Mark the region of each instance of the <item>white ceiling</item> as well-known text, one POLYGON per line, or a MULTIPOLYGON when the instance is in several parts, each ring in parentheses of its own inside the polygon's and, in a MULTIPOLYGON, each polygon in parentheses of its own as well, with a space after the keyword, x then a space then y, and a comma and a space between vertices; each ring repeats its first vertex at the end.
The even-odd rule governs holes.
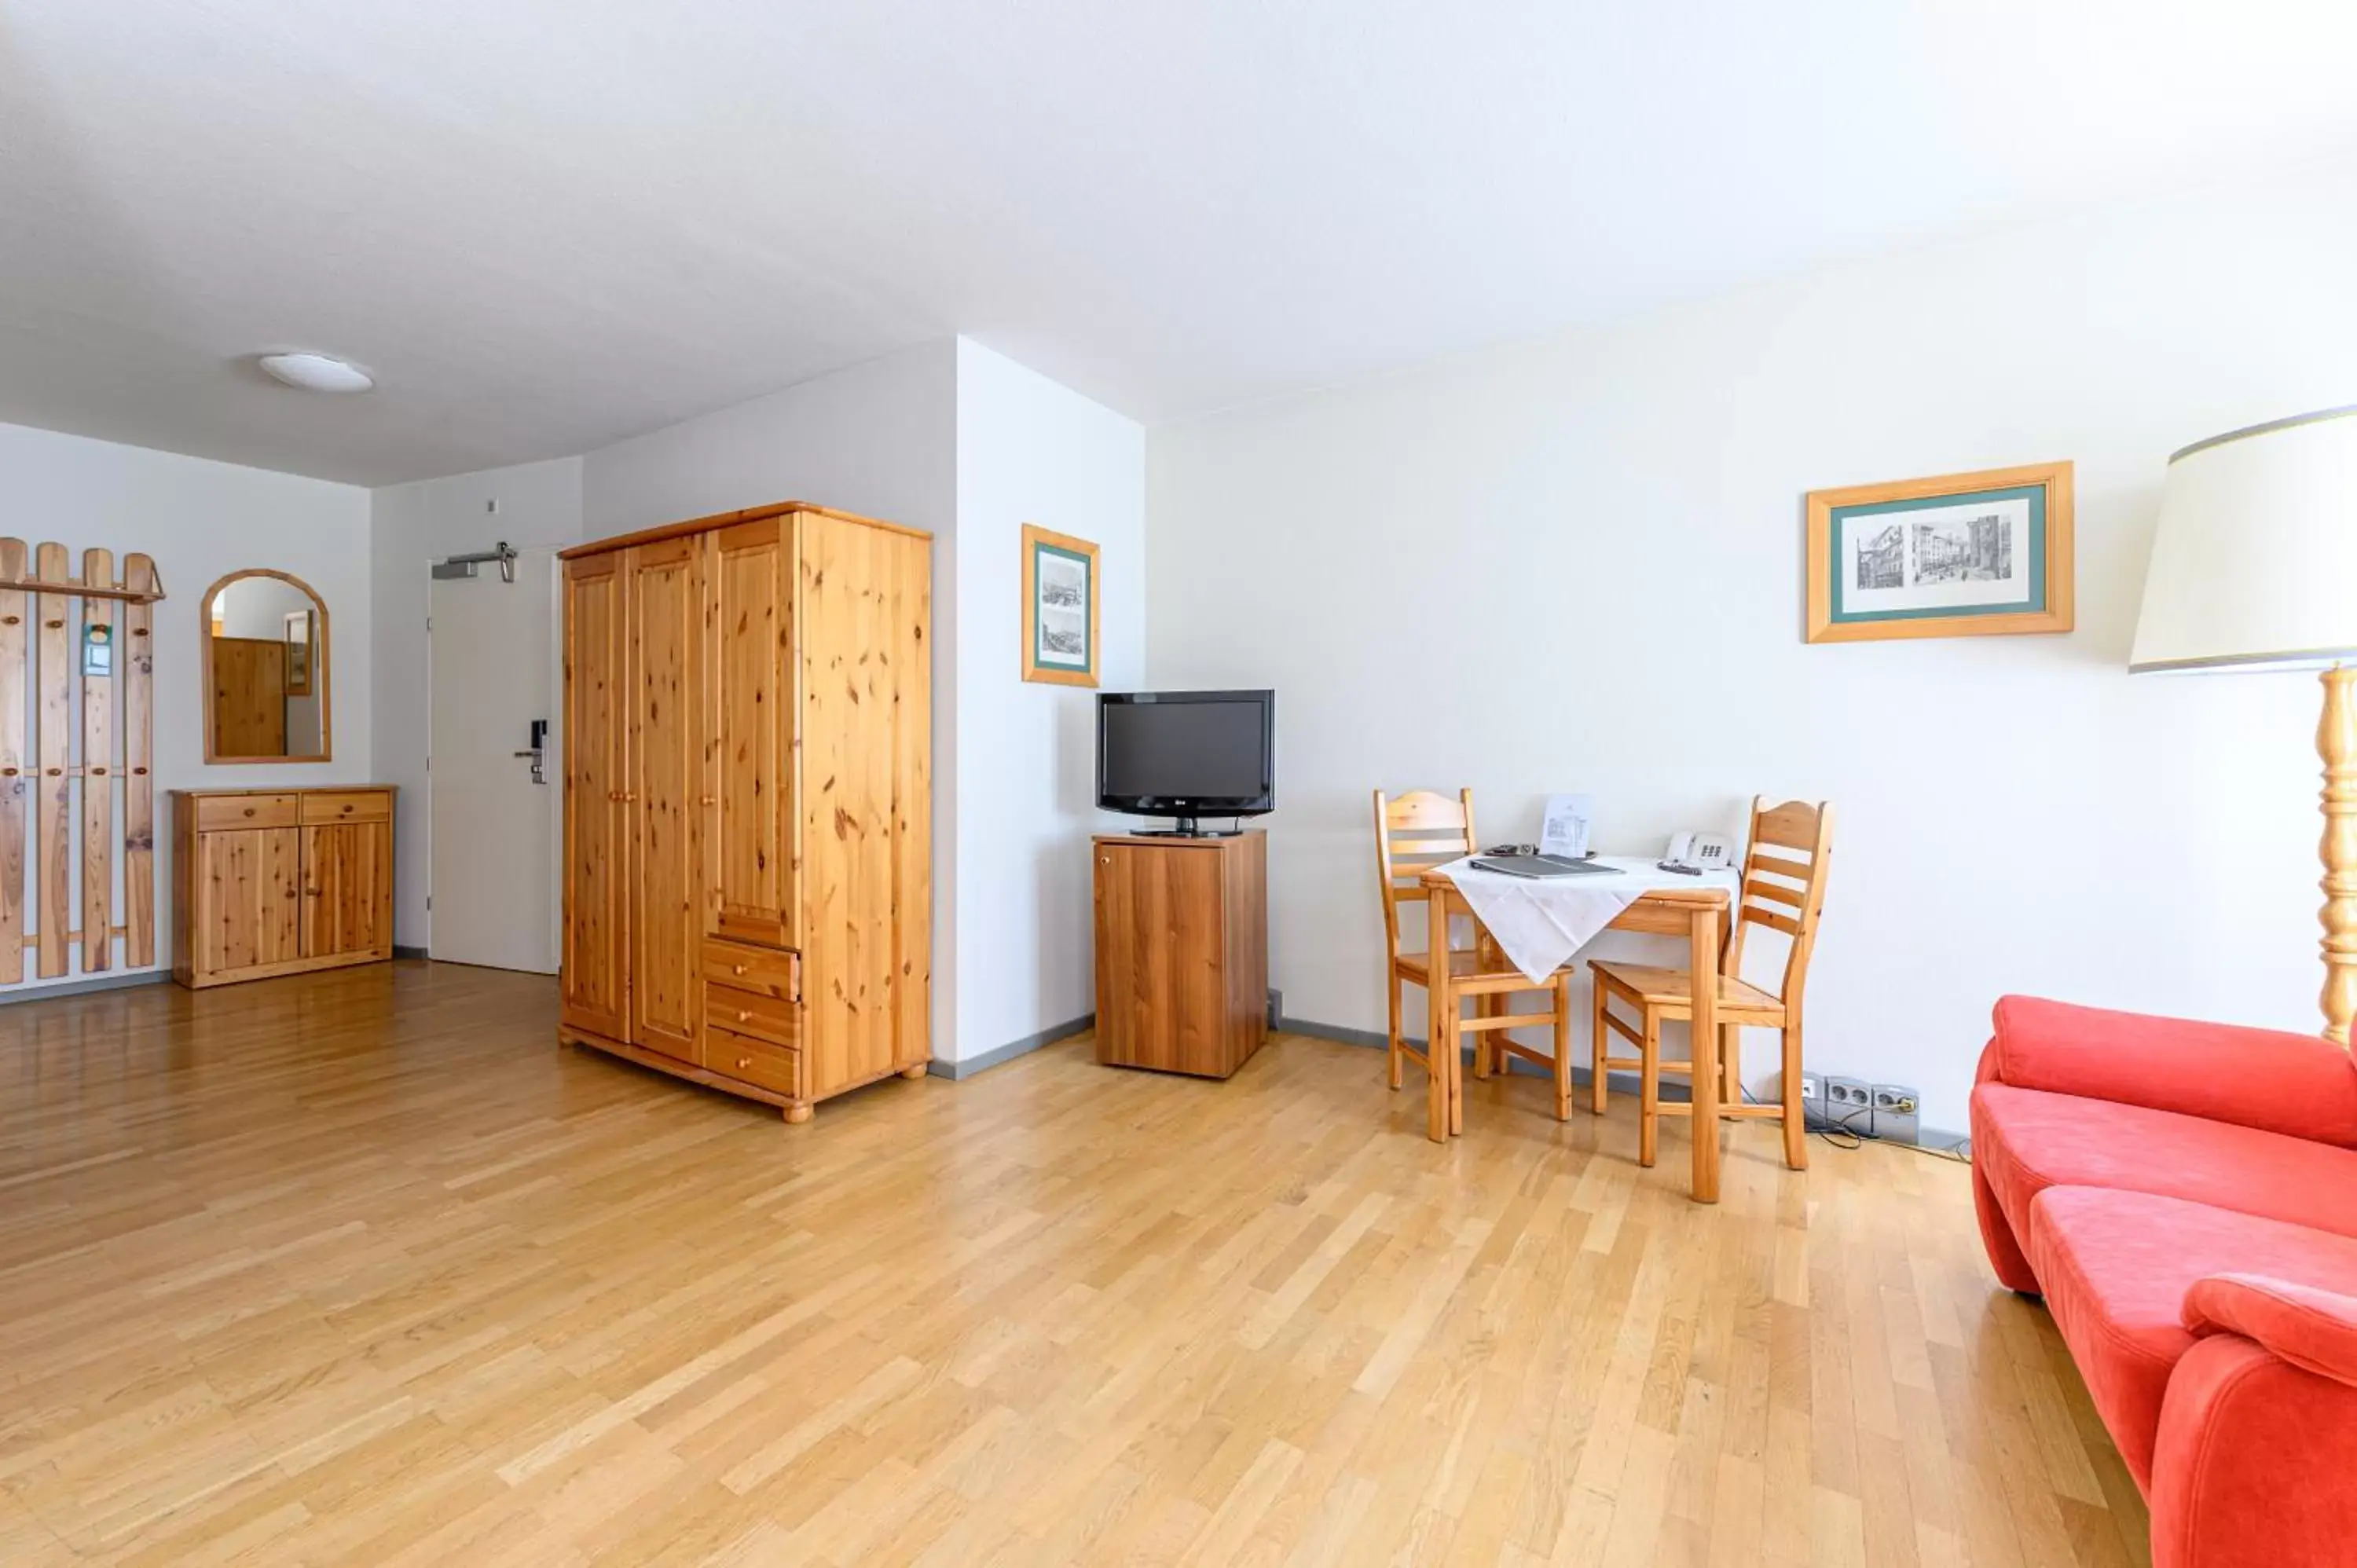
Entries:
POLYGON ((1710 0, 1446 5, 1425 0, 443 0, 289 5, 283 0, 11 0, 0 9, 0 419, 371 484, 579 451, 949 332, 963 332, 1148 423, 1737 285, 1824 257, 2357 148, 2357 7, 2343 0, 1710 0), (354 400, 297 394, 259 377, 249 356, 289 346, 328 350, 373 368, 381 391, 354 400))

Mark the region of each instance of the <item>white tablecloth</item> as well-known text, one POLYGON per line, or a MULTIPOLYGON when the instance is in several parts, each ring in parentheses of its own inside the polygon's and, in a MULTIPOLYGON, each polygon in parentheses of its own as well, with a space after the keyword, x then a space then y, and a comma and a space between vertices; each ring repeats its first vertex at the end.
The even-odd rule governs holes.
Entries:
POLYGON ((1618 868, 1621 875, 1529 878, 1477 870, 1467 858, 1442 866, 1469 907, 1513 964, 1534 982, 1543 982, 1650 888, 1720 886, 1734 894, 1739 883, 1731 870, 1690 876, 1660 870, 1655 859, 1598 855, 1596 863, 1618 868))

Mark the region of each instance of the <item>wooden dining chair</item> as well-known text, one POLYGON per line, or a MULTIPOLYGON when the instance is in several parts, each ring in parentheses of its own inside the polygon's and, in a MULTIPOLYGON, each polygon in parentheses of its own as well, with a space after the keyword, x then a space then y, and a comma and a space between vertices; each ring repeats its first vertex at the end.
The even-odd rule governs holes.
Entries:
POLYGON ((1547 1069, 1554 1079, 1556 1119, 1568 1120, 1571 1099, 1569 1036, 1571 970, 1567 964, 1544 981, 1534 982, 1514 966, 1483 933, 1470 949, 1453 949, 1448 931, 1428 926, 1426 951, 1403 951, 1399 907, 1413 902, 1430 903, 1430 894, 1418 880, 1426 871, 1479 851, 1470 790, 1460 789, 1455 800, 1430 790, 1414 790, 1394 800, 1379 789, 1373 792, 1377 858, 1385 928, 1389 1088, 1402 1088, 1405 1060, 1415 1060, 1426 1070, 1436 1136, 1459 1114, 1445 1093, 1447 1076, 1440 1070, 1466 1032, 1476 1037, 1476 1077, 1486 1077, 1515 1056, 1547 1069), (1477 999, 1478 1015, 1472 1020, 1452 1016, 1456 1008, 1433 1010, 1426 1051, 1419 1052, 1403 1038, 1404 987, 1415 983, 1430 993, 1434 953, 1444 954, 1452 994, 1477 999), (1506 1029, 1541 1026, 1554 1030, 1554 1056, 1547 1058, 1507 1037, 1506 1029), (1511 1014, 1505 999, 1517 992, 1552 992, 1554 1006, 1547 1013, 1511 1014))
POLYGON ((1595 989, 1590 1109, 1601 1115, 1607 1105, 1609 1070, 1635 1068, 1641 1074, 1640 1164, 1655 1163, 1659 1116, 1693 1114, 1689 1105, 1661 1102, 1660 1074, 1716 1070, 1720 1074, 1719 1117, 1781 1119, 1787 1166, 1802 1170, 1807 1164, 1805 1113, 1801 1097, 1803 987, 1822 906, 1830 854, 1832 804, 1791 801, 1770 808, 1756 796, 1735 926, 1717 978, 1719 1037, 1706 1055, 1703 1041, 1693 1044, 1693 1063, 1663 1062, 1659 1054, 1662 1024, 1692 1019, 1692 977, 1683 969, 1591 961, 1595 989), (1777 1104, 1745 1104, 1740 1083, 1740 1028, 1747 1026, 1775 1027, 1781 1039, 1781 1094, 1777 1104), (1771 993, 1739 978, 1746 935, 1752 927, 1767 927, 1791 939, 1780 986, 1771 993), (1636 1045, 1636 1058, 1612 1057, 1608 1048, 1608 1032, 1636 1045), (1640 1021, 1632 1026, 1609 1010, 1614 999, 1636 1010, 1640 1021))

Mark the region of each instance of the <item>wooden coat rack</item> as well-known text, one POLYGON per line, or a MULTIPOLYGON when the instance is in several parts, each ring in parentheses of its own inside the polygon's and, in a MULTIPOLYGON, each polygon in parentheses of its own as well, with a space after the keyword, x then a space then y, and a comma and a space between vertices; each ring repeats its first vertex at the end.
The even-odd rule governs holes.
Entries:
POLYGON ((152 771, 152 606, 166 596, 152 559, 142 553, 125 554, 120 583, 109 550, 87 550, 80 578, 72 576, 66 547, 44 542, 33 552, 30 575, 24 541, 0 537, 0 986, 24 982, 26 951, 34 951, 38 979, 68 975, 72 945, 80 943, 82 973, 113 969, 113 939, 124 937, 126 968, 155 963, 154 781, 152 771), (124 908, 119 924, 113 908, 117 778, 124 785, 120 842, 124 868, 124 908), (73 929, 73 832, 78 820, 81 832, 80 929, 73 929), (27 935, 26 885, 28 851, 37 886, 38 924, 27 935), (76 733, 73 696, 76 677, 81 685, 81 722, 76 733), (28 840, 27 796, 35 806, 28 840))

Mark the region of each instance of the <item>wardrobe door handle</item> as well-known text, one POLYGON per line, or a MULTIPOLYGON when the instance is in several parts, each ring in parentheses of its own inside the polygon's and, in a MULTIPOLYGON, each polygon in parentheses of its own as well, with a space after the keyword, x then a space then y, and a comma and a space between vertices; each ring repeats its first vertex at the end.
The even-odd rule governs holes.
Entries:
POLYGON ((730 965, 732 975, 740 976, 746 974, 748 966, 740 962, 730 965))

